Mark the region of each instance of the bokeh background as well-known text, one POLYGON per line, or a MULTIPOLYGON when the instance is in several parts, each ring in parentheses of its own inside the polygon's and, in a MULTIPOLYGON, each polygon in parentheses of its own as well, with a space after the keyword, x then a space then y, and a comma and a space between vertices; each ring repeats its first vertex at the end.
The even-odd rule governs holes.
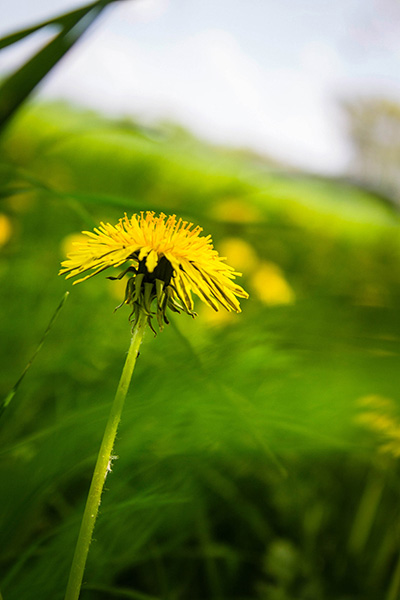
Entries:
POLYGON ((56 37, 69 24, 67 17, 6 45, 7 35, 82 7, 80 2, 17 1, 4 8, 0 32, 0 275, 1 403, 6 398, 32 357, 66 289, 71 292, 29 370, 0 418, 0 588, 5 600, 62 599, 93 465, 130 338, 127 307, 112 313, 123 297, 123 284, 99 276, 77 287, 57 276, 59 265, 82 231, 143 209, 175 213, 202 226, 222 255, 243 274, 242 284, 251 294, 240 315, 214 312, 197 303, 198 319, 178 315, 155 339, 150 330, 145 338, 124 413, 86 571, 82 599, 191 600, 397 600, 400 588, 400 483, 396 457, 400 456, 399 371, 400 238, 399 233, 400 142, 399 8, 395 2, 250 1, 130 0, 107 5, 85 32, 82 23, 55 46, 56 37), (48 43, 50 58, 28 61, 48 43), (78 42, 65 53, 74 34, 78 42))

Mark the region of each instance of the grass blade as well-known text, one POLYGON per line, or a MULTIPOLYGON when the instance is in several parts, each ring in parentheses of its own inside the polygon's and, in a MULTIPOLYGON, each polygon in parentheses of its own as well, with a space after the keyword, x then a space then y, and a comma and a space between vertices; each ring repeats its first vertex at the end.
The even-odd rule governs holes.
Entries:
POLYGON ((110 0, 102 0, 68 15, 61 32, 19 69, 10 76, 0 87, 0 131, 7 123, 10 118, 20 105, 40 82, 45 76, 80 38, 99 15, 110 0))
POLYGON ((15 395, 27 372, 31 366, 34 360, 41 349, 47 336, 52 328, 53 325, 69 294, 69 292, 66 292, 51 318, 49 323, 34 353, 29 361, 25 367, 21 375, 17 381, 4 400, 0 407, 0 418, 4 412, 11 402, 15 395))
POLYGON ((85 15, 90 8, 95 6, 99 2, 95 2, 90 5, 70 12, 62 15, 59 15, 46 21, 40 23, 11 34, 7 35, 0 39, 0 50, 1 50, 19 41, 45 27, 53 25, 58 25, 63 28, 71 27, 78 20, 85 15))

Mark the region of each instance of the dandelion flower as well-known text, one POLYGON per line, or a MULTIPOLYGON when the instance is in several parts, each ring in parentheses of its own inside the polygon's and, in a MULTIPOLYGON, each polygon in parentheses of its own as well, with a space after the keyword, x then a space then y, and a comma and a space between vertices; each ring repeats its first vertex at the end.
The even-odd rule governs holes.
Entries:
POLYGON ((230 312, 241 312, 238 298, 248 298, 246 291, 234 282, 235 277, 240 275, 219 256, 212 244, 211 236, 201 236, 202 228, 174 216, 167 216, 162 213, 157 217, 154 212, 135 214, 130 218, 126 215, 115 225, 102 223, 92 232, 83 232, 87 237, 86 241, 75 244, 76 249, 67 255, 67 259, 62 263, 60 273, 68 278, 83 274, 87 275, 73 283, 82 282, 110 267, 116 268, 128 262, 128 266, 116 277, 109 279, 121 279, 125 275, 129 275, 123 304, 129 304, 132 308, 131 318, 136 324, 140 311, 144 310, 151 328, 151 318, 156 315, 160 330, 168 320, 166 314, 167 307, 175 312, 183 312, 195 317, 192 292, 214 310, 218 310, 220 305, 230 312), (156 312, 152 313, 152 303, 156 299, 156 312))

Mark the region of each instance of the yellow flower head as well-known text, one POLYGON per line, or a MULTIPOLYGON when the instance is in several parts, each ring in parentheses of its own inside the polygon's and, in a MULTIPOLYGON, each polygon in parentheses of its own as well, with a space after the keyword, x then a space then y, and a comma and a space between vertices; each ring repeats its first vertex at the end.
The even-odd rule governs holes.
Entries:
POLYGON ((228 311, 241 312, 238 298, 247 298, 248 294, 232 280, 240 274, 224 262, 213 247, 211 236, 201 236, 202 229, 173 215, 168 217, 162 213, 157 217, 153 211, 134 215, 130 218, 126 215, 115 225, 101 223, 93 232, 83 232, 89 239, 76 245, 76 250, 68 254, 59 274, 66 274, 67 278, 86 273, 84 277, 73 283, 79 283, 110 267, 118 267, 128 261, 129 265, 120 275, 109 279, 120 279, 126 274, 132 275, 127 283, 125 298, 123 304, 130 304, 132 308, 131 316, 135 322, 140 311, 144 309, 151 327, 151 317, 156 314, 160 329, 167 323, 166 311, 167 307, 176 312, 184 311, 191 316, 195 316, 192 292, 216 311, 220 303, 228 311), (157 309, 155 313, 151 312, 152 300, 156 300, 157 309))
POLYGON ((358 404, 367 410, 358 415, 356 419, 358 423, 372 431, 379 436, 379 448, 381 452, 388 453, 397 458, 400 458, 400 422, 398 408, 394 400, 377 395, 369 395, 359 399, 358 404))

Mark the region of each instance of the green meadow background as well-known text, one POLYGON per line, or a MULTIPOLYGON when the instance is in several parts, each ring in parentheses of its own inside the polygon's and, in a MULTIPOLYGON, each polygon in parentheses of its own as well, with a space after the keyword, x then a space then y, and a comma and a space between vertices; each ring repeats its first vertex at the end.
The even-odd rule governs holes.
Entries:
POLYGON ((218 250, 244 275, 240 282, 250 294, 240 315, 214 313, 197 302, 198 318, 171 315, 171 324, 155 337, 150 330, 146 334, 119 429, 112 472, 108 476, 84 580, 81 600, 129 598, 140 600, 397 600, 400 587, 400 478, 395 454, 400 454, 399 382, 400 296, 400 246, 398 209, 346 182, 287 171, 248 152, 211 147, 170 122, 149 127, 125 119, 111 121, 93 113, 62 104, 29 103, 21 107, 0 137, 0 327, 1 351, 0 401, 6 398, 36 350, 50 320, 67 289, 71 292, 33 363, 0 420, 0 587, 4 600, 62 600, 89 483, 110 405, 117 385, 130 338, 127 306, 113 312, 123 297, 123 286, 102 274, 76 287, 57 275, 60 263, 81 231, 141 210, 174 213, 202 226, 218 250), (382 452, 381 443, 390 443, 391 453, 382 452))

